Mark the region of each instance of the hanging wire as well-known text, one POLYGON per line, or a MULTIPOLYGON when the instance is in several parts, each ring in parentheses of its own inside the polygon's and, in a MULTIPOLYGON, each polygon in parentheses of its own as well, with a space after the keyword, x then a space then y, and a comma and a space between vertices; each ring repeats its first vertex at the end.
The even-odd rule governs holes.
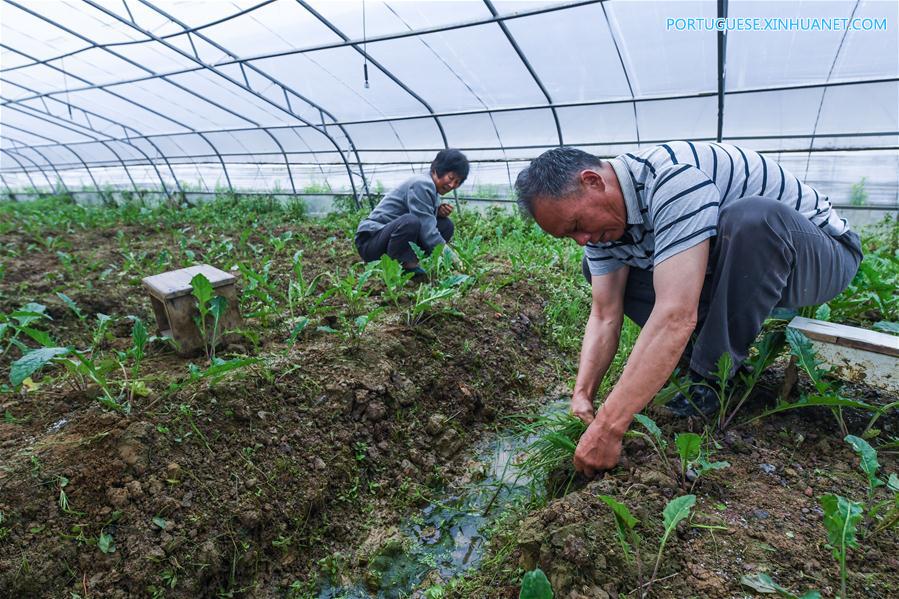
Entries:
POLYGON ((366 21, 365 0, 362 0, 362 9, 363 31, 363 54, 364 88, 369 89, 368 65, 367 62, 367 46, 366 21))

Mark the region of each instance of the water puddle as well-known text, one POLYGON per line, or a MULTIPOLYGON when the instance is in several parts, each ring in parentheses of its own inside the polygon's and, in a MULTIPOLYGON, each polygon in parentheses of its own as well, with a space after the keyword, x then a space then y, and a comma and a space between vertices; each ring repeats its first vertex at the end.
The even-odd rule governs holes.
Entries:
MULTIPOLYGON (((328 582, 320 588, 318 599, 392 599, 421 596, 416 590, 426 580, 434 585, 477 566, 481 560, 489 529, 505 511, 517 502, 526 501, 538 491, 541 481, 534 481, 520 471, 518 464, 522 451, 533 439, 530 435, 511 431, 481 445, 474 458, 481 466, 482 478, 459 489, 448 488, 432 503, 407 519, 399 528, 399 534, 383 545, 368 564, 366 580, 349 584, 328 582)), ((559 401, 548 405, 545 414, 567 410, 567 402, 559 401)))

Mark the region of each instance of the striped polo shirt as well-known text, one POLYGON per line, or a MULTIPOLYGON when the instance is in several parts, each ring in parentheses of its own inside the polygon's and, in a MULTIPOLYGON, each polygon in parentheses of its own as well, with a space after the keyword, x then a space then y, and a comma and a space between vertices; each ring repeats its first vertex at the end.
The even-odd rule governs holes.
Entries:
POLYGON ((650 271, 666 259, 716 235, 720 208, 747 197, 762 196, 782 202, 792 207, 830 235, 836 237, 849 230, 848 223, 837 215, 828 198, 804 183, 777 163, 751 150, 723 143, 676 141, 652 147, 637 153, 627 153, 610 160, 620 183, 627 212, 627 228, 622 238, 615 241, 586 245, 585 252, 592 275, 600 275, 615 271, 625 265, 650 271))

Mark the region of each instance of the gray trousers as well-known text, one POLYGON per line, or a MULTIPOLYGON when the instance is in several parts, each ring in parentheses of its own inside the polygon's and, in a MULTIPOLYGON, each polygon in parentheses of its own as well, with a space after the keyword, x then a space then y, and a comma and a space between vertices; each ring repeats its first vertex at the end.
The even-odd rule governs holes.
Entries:
MULTIPOLYGON (((857 235, 850 230, 838 238, 830 236, 788 205, 764 197, 748 197, 732 203, 720 211, 717 236, 712 238, 707 272, 699 300, 698 321, 692 340, 691 370, 703 377, 715 372, 718 359, 726 352, 732 356, 736 368, 748 355, 749 348, 760 332, 764 321, 775 307, 794 308, 824 303, 842 292, 852 280, 862 258, 861 244, 857 235)), ((652 272, 631 267, 626 285, 624 311, 629 318, 642 327, 651 313, 655 299, 652 272)), ((584 276, 591 281, 586 257, 582 263, 584 276)))
MULTIPOLYGON (((417 261, 417 258, 410 245, 411 241, 423 249, 421 240, 419 235, 421 222, 414 214, 408 213, 392 221, 376 232, 361 232, 356 234, 355 245, 363 261, 370 262, 379 260, 384 254, 404 264, 417 261)), ((454 223, 448 217, 437 217, 437 229, 446 242, 451 241, 454 231, 454 223)))

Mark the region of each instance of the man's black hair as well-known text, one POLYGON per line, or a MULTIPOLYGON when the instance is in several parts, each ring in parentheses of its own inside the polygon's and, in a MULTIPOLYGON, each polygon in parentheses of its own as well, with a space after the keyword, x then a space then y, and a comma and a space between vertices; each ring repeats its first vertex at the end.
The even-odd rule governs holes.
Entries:
POLYGON ((577 186, 577 174, 585 169, 599 169, 604 163, 599 157, 571 147, 560 147, 548 150, 536 158, 518 174, 515 184, 518 206, 525 215, 533 217, 533 203, 537 198, 552 199, 561 199, 574 192, 577 186))
POLYGON ((460 184, 466 179, 469 173, 469 163, 467 158, 461 151, 452 148, 441 150, 431 164, 431 171, 435 172, 438 177, 441 177, 447 173, 453 172, 460 178, 460 184))

